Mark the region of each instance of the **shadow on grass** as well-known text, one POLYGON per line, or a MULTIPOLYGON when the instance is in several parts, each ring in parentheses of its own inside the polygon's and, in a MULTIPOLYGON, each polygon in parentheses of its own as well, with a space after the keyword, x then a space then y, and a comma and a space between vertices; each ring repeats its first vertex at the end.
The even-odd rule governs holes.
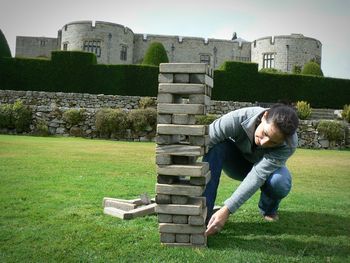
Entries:
POLYGON ((230 248, 251 251, 290 256, 329 256, 350 257, 350 245, 347 243, 350 238, 350 218, 329 214, 310 212, 294 212, 282 211, 280 214, 280 220, 272 223, 263 221, 249 222, 241 222, 229 221, 221 233, 208 239, 208 244, 211 249, 225 250, 230 248))

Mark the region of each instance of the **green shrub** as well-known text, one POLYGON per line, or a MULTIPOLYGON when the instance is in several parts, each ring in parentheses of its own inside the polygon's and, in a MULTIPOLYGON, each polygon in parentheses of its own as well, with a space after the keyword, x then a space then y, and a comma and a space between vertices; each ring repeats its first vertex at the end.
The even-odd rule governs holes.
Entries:
POLYGON ((319 76, 323 76, 323 73, 319 64, 315 63, 317 62, 309 61, 311 62, 306 63, 303 68, 301 72, 301 74, 308 75, 319 76))
POLYGON ((117 138, 121 136, 125 133, 128 124, 127 119, 127 113, 120 109, 117 109, 106 108, 99 110, 96 114, 96 121, 95 119, 96 130, 101 137, 108 138, 117 138))
POLYGON ((196 124, 201 125, 208 125, 212 123, 212 122, 218 118, 218 115, 209 114, 207 115, 197 115, 195 116, 196 120, 196 124))
POLYGON ((310 104, 305 101, 298 101, 296 105, 297 113, 298 117, 303 120, 308 118, 311 114, 312 112, 312 108, 311 110, 310 104))
POLYGON ((142 110, 143 109, 151 107, 156 107, 156 100, 154 98, 150 97, 142 97, 139 101, 139 106, 142 110))
POLYGON ((297 65, 293 65, 292 69, 292 73, 295 74, 301 74, 302 68, 301 66, 297 65))
POLYGON ((345 135, 344 127, 340 122, 336 121, 327 120, 324 120, 320 121, 317 127, 317 131, 330 141, 341 141, 343 138, 344 140, 344 133, 345 135))
POLYGON ((159 66, 160 63, 168 63, 169 61, 166 51, 162 43, 158 42, 154 42, 152 43, 151 43, 146 52, 142 63, 144 65, 150 65, 159 66))
POLYGON ((1 29, 0 30, 0 58, 5 57, 11 57, 11 52, 7 41, 4 34, 3 33, 1 29))
POLYGON ((130 129, 135 133, 147 131, 147 132, 156 130, 157 118, 157 113, 156 109, 152 108, 147 108, 143 109, 137 109, 131 110, 128 114, 128 120, 130 129))
POLYGON ((261 73, 266 73, 279 74, 283 74, 285 73, 280 70, 278 70, 274 68, 262 68, 262 69, 258 71, 261 73))
POLYGON ((1 104, 0 107, 0 128, 4 128, 13 129, 15 128, 14 124, 13 115, 12 104, 1 104))
POLYGON ((36 123, 35 130, 35 134, 39 135, 40 136, 49 136, 50 134, 47 122, 44 120, 40 120, 36 123))
POLYGON ((79 123, 85 119, 85 109, 69 109, 63 113, 63 119, 68 123, 71 125, 78 125, 79 123))
POLYGON ((342 113, 342 118, 348 122, 350 123, 350 104, 348 105, 344 105, 342 113))
POLYGON ((32 113, 31 109, 27 106, 23 105, 22 101, 18 100, 13 105, 13 113, 14 125, 16 129, 17 132, 22 133, 20 132, 25 132, 30 130, 30 125, 32 122, 32 113))

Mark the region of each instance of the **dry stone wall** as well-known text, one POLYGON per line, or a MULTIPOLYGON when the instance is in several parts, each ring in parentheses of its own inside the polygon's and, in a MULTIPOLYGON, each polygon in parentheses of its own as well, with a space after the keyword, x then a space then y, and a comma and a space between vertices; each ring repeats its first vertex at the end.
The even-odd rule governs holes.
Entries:
MULTIPOLYGON (((46 92, 26 91, 0 90, 0 104, 13 103, 17 100, 21 100, 24 104, 29 106, 33 112, 33 125, 31 125, 31 132, 34 132, 35 126, 38 121, 43 120, 48 124, 49 132, 54 135, 59 135, 66 136, 75 135, 93 138, 97 137, 95 123, 95 115, 97 111, 103 108, 119 108, 127 110, 138 109, 141 97, 135 96, 127 96, 79 93, 46 92), (71 126, 63 120, 62 114, 69 109, 85 109, 85 119, 76 127, 71 126)), ((350 133, 344 134, 344 141, 337 145, 328 141, 318 134, 316 128, 319 120, 309 120, 305 121, 301 121, 298 129, 299 143, 299 147, 304 148, 329 148, 350 147, 350 133)), ((244 107, 255 106, 258 104, 247 102, 219 101, 211 101, 209 114, 222 115, 226 113, 244 107)), ((137 138, 128 136, 124 139, 140 141, 154 140, 146 133, 137 138)), ((10 133, 13 131, 2 130, 1 133, 10 133)))

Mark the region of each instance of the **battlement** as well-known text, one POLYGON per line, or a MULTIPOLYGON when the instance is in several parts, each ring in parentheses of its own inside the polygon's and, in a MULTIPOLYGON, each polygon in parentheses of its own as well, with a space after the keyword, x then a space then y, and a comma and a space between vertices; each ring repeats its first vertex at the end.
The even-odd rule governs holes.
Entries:
POLYGON ((99 29, 103 27, 110 27, 114 29, 117 28, 123 29, 124 31, 124 33, 129 33, 134 34, 134 32, 129 28, 125 26, 120 24, 102 21, 82 20, 84 21, 75 21, 68 23, 67 24, 63 26, 62 30, 67 30, 67 28, 71 25, 81 25, 90 26, 91 29, 99 29))
POLYGON ((318 40, 314 38, 309 37, 305 37, 303 34, 297 33, 293 33, 289 35, 284 35, 268 36, 260 38, 257 39, 253 41, 255 47, 257 41, 258 42, 268 40, 269 40, 270 44, 273 45, 280 40, 295 40, 297 39, 311 41, 315 41, 317 46, 320 47, 322 46, 322 43, 318 40))

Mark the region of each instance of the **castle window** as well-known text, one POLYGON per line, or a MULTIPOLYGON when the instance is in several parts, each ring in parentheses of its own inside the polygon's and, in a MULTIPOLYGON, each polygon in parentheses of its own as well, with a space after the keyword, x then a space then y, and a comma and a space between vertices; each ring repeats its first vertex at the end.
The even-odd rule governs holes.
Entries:
POLYGON ((46 46, 46 40, 40 40, 40 46, 46 46))
POLYGON ((63 50, 66 51, 67 51, 68 47, 68 43, 63 43, 63 50))
POLYGON ((126 61, 127 59, 127 46, 123 45, 121 47, 120 58, 121 60, 126 61))
POLYGON ((84 43, 83 50, 87 52, 91 52, 96 54, 97 57, 100 57, 101 55, 101 41, 97 40, 92 40, 88 41, 84 41, 84 43))
POLYGON ((200 63, 208 63, 206 64, 210 65, 210 55, 206 54, 202 54, 201 56, 200 54, 200 63))
POLYGON ((273 53, 267 53, 263 55, 263 68, 273 68, 275 67, 274 58, 275 54, 273 53))

